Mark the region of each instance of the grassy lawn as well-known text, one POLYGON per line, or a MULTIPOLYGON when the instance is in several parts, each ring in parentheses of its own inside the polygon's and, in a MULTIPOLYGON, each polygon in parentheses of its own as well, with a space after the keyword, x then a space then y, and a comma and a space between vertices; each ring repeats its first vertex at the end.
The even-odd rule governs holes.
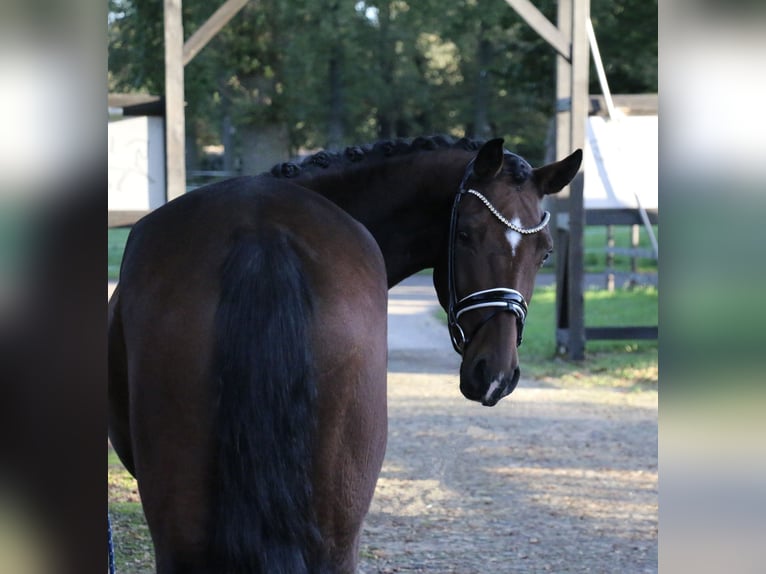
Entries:
POLYGON ((108 450, 108 503, 112 529, 115 558, 115 568, 118 573, 149 574, 154 572, 154 554, 151 539, 141 506, 135 479, 127 472, 110 446, 108 450))
MULTIPOLYGON (((584 269, 586 273, 603 273, 606 266, 606 255, 604 251, 607 244, 607 228, 603 226, 587 226, 584 232, 584 269)), ((631 228, 627 226, 613 226, 614 248, 629 248, 631 244, 631 228)), ((636 261, 636 270, 640 273, 657 273, 657 261, 651 258, 644 258, 638 257, 636 261)), ((612 267, 616 272, 627 272, 631 270, 631 261, 629 257, 624 255, 614 255, 612 267)), ((642 225, 639 230, 639 240, 637 248, 643 250, 651 251, 652 247, 649 235, 642 225)), ((555 273, 555 267, 552 259, 541 269, 540 273, 555 273)), ((658 225, 653 225, 654 234, 659 242, 658 225)))
POLYGON ((116 280, 118 278, 121 261, 130 228, 110 228, 108 232, 108 279, 112 279, 116 280))
MULTIPOLYGON (((530 377, 560 385, 573 383, 588 385, 605 385, 626 389, 656 388, 658 380, 658 342, 625 340, 617 341, 587 341, 586 346, 586 361, 572 362, 556 356, 554 327, 555 323, 555 287, 536 288, 530 308, 524 334, 524 341, 520 351, 523 372, 530 377)), ((643 287, 630 290, 618 289, 611 293, 603 290, 588 290, 585 294, 585 326, 653 326, 658 324, 658 293, 655 287, 643 287)))

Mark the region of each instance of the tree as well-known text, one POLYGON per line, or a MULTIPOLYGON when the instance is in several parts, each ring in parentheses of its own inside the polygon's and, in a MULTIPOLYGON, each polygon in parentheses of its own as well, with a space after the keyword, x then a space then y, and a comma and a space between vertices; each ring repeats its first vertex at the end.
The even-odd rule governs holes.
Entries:
MULTIPOLYGON (((657 72, 658 50, 657 36, 658 16, 658 7, 657 0, 592 0, 591 17, 611 90, 615 93, 656 93, 658 88, 657 72)), ((591 93, 600 93, 594 72, 591 76, 591 93)))
MULTIPOLYGON (((555 105, 555 52, 502 0, 458 0, 446 3, 436 0, 371 0, 352 3, 335 0, 264 0, 248 4, 186 68, 187 130, 197 148, 205 143, 225 143, 229 168, 239 156, 247 173, 268 168, 270 163, 301 150, 437 132, 469 137, 505 137, 508 146, 537 164, 543 161, 546 134, 555 105)), ((613 93, 657 91, 657 0, 592 0, 592 18, 613 93)), ((109 84, 111 90, 163 93, 162 5, 156 0, 109 0, 109 84)), ((184 25, 187 37, 218 7, 201 0, 183 0, 184 25)), ((535 0, 536 6, 552 21, 556 21, 556 0, 535 0)), ((591 91, 601 91, 592 73, 591 91)))

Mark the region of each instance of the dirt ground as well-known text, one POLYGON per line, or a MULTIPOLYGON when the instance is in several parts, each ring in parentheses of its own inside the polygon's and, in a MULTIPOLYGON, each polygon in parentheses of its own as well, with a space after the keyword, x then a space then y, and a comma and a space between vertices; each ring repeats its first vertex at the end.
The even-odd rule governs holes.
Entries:
POLYGON ((386 457, 363 533, 361 574, 409 572, 474 574, 527 572, 657 573, 658 500, 657 495, 657 391, 626 392, 609 388, 562 388, 522 379, 517 389, 492 409, 465 400, 458 390, 458 356, 452 352, 444 326, 433 317, 432 288, 420 278, 392 289, 389 316, 389 437, 386 457))

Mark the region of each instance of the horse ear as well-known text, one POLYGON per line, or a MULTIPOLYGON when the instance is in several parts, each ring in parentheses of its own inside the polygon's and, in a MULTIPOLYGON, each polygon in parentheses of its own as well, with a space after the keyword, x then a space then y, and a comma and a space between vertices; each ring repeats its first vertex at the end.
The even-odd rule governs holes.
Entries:
POLYGON ((479 179, 492 178, 496 176, 503 167, 504 155, 503 145, 504 141, 501 137, 487 141, 480 149, 474 161, 473 170, 474 175, 479 179))
POLYGON ((577 149, 569 156, 557 162, 552 163, 533 170, 533 176, 538 186, 539 193, 541 197, 547 194, 555 194, 565 187, 576 175, 580 167, 582 160, 582 149, 577 149))

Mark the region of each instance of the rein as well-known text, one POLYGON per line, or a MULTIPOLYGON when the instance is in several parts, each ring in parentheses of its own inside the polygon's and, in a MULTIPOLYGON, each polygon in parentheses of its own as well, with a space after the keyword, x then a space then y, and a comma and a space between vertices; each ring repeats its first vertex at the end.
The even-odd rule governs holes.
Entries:
POLYGON ((527 312, 527 304, 522 294, 515 289, 500 287, 476 291, 458 300, 455 284, 455 248, 458 208, 462 199, 468 195, 476 196, 492 214, 506 227, 523 235, 527 235, 539 232, 550 222, 550 212, 544 211, 542 222, 531 228, 524 228, 512 223, 499 212, 483 194, 466 186, 466 182, 472 171, 473 161, 468 164, 465 175, 454 200, 451 213, 448 249, 448 286, 449 294, 448 327, 453 347, 458 354, 462 355, 466 346, 481 327, 497 314, 493 313, 478 325, 471 336, 467 337, 459 322, 461 316, 470 311, 486 308, 495 308, 499 311, 511 312, 516 316, 517 326, 517 348, 521 343, 527 312))

